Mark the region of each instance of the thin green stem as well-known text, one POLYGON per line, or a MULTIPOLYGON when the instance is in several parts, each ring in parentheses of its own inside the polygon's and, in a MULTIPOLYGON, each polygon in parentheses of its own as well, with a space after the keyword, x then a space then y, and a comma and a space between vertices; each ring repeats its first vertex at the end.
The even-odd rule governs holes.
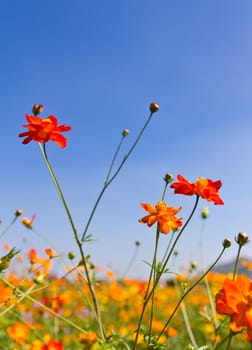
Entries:
POLYGON ((160 200, 164 201, 167 189, 168 185, 167 181, 165 184, 165 185, 162 196, 162 199, 160 200))
MULTIPOLYGON (((151 269, 151 271, 152 269, 149 282, 151 282, 152 276, 153 274, 153 285, 155 282, 155 280, 158 273, 157 268, 157 257, 159 240, 160 234, 159 225, 157 225, 157 230, 156 235, 155 246, 152 265, 151 269)), ((150 343, 152 334, 152 325, 154 310, 154 305, 155 289, 153 289, 152 292, 151 312, 150 314, 149 333, 148 344, 150 343)), ((147 290, 147 296, 148 294, 148 288, 147 290)), ((147 285, 150 286, 150 283, 147 285)))
POLYGON ((41 145, 43 144, 39 143, 39 146, 48 169, 55 186, 55 187, 62 202, 65 210, 75 238, 78 237, 77 230, 75 226, 73 221, 72 216, 69 209, 65 199, 59 183, 52 167, 50 163, 46 152, 45 145, 46 144, 41 145))
MULTIPOLYGON (((0 313, 0 317, 4 315, 4 314, 8 312, 12 309, 15 308, 16 304, 20 303, 23 299, 25 299, 28 294, 31 293, 35 286, 34 283, 23 295, 18 298, 16 302, 10 305, 6 308, 0 313)), ((5 280, 1 278, 2 281, 6 284, 5 280)), ((14 291, 15 286, 11 287, 14 291)), ((10 287, 9 284, 8 286, 10 287)))
POLYGON ((231 342, 233 337, 233 333, 231 331, 228 338, 228 341, 227 345, 226 350, 229 350, 231 345, 231 342))
POLYGON ((91 223, 93 217, 96 211, 97 207, 99 203, 102 198, 105 191, 117 176, 118 174, 133 151, 138 143, 141 137, 148 125, 152 117, 153 113, 151 111, 150 115, 147 120, 143 127, 139 133, 135 141, 132 146, 119 165, 117 169, 113 175, 110 179, 107 178, 108 181, 104 183, 104 185, 99 195, 98 196, 90 215, 82 235, 81 241, 83 242, 87 233, 89 227, 91 223))
POLYGON ((25 298, 32 302, 36 304, 56 317, 61 320, 70 325, 78 330, 83 333, 87 333, 87 331, 86 331, 74 323, 70 320, 66 318, 60 314, 57 313, 45 305, 29 295, 26 290, 26 293, 19 289, 11 283, 5 279, 0 276, 0 280, 14 291, 20 295, 20 298, 25 298))
POLYGON ((6 225, 8 226, 2 231, 0 235, 0 239, 6 234, 11 227, 16 221, 18 217, 19 216, 15 216, 13 220, 8 224, 10 225, 6 225))
MULTIPOLYGON (((205 275, 204 281, 208 297, 210 304, 212 314, 213 318, 214 328, 216 331, 218 322, 217 320, 216 309, 214 303, 213 297, 211 291, 207 275, 206 277, 205 275)), ((204 242, 203 238, 205 223, 206 218, 202 218, 203 221, 202 222, 200 236, 200 247, 201 253, 202 267, 203 273, 205 270, 204 249, 204 242)))
MULTIPOLYGON (((163 264, 159 274, 159 278, 155 281, 155 283, 152 288, 156 288, 157 285, 161 277, 165 270, 171 256, 177 244, 177 243, 185 229, 189 223, 197 207, 199 199, 199 196, 196 196, 196 200, 193 208, 191 213, 186 222, 175 239, 167 256, 163 264)), ((151 294, 152 290, 150 293, 151 294)))
POLYGON ((142 319, 147 305, 153 293, 153 291, 156 287, 159 282, 160 279, 165 270, 169 260, 175 248, 177 243, 183 232, 189 223, 197 207, 199 199, 199 196, 196 196, 196 198, 194 206, 190 215, 174 241, 168 254, 162 265, 162 266, 156 278, 150 291, 149 292, 150 280, 149 281, 149 282, 147 290, 145 296, 141 312, 137 329, 134 343, 133 348, 132 350, 135 350, 136 348, 137 343, 139 335, 142 319))
POLYGON ((106 185, 109 180, 114 164, 121 147, 126 135, 122 134, 122 136, 118 146, 116 150, 111 163, 109 168, 108 173, 106 177, 104 182, 104 186, 106 186, 106 185))
MULTIPOLYGON (((157 225, 156 237, 155 246, 154 252, 152 265, 153 279, 153 285, 159 273, 159 267, 157 261, 158 248, 160 233, 159 225, 157 225)), ((153 289, 152 292, 151 304, 150 319, 149 326, 148 345, 149 345, 151 341, 152 333, 152 325, 154 312, 155 294, 155 290, 157 289, 153 289)), ((165 196, 168 184, 166 181, 161 200, 164 201, 165 196)), ((151 280, 151 275, 150 277, 150 282, 151 280)), ((148 295, 148 290, 147 293, 148 295)))
POLYGON ((163 256, 162 260, 162 264, 164 264, 165 261, 167 256, 169 253, 172 242, 174 238, 175 234, 176 231, 172 231, 170 239, 167 247, 163 256))
POLYGON ((134 262, 137 256, 138 252, 139 245, 137 244, 135 244, 135 249, 133 254, 125 270, 122 274, 120 278, 122 280, 126 278, 124 277, 126 277, 134 262))
POLYGON ((159 335, 157 339, 158 339, 162 336, 172 319, 175 314, 183 301, 188 294, 198 285, 213 268, 218 262, 221 258, 226 248, 224 246, 222 250, 222 251, 214 262, 203 274, 191 287, 186 290, 186 291, 182 296, 176 305, 173 311, 167 321, 165 325, 159 335))
POLYGON ((103 340, 106 338, 102 324, 100 310, 97 297, 91 280, 85 258, 83 249, 82 244, 79 239, 77 230, 75 226, 69 209, 65 199, 59 183, 52 167, 46 153, 45 144, 42 146, 39 142, 39 146, 46 164, 48 169, 57 191, 60 198, 62 202, 66 212, 73 232, 74 238, 76 242, 80 252, 87 281, 87 282, 92 299, 95 312, 101 336, 103 340))
POLYGON ((239 244, 239 246, 235 262, 233 272, 233 276, 232 278, 234 282, 238 271, 239 262, 240 256, 242 245, 239 244))
MULTIPOLYGON (((181 307, 181 309, 184 322, 187 332, 191 342, 195 349, 199 348, 198 347, 198 346, 193 333, 192 330, 188 316, 188 315, 185 304, 182 300, 181 307)), ((176 280, 174 280, 175 290, 176 288, 178 295, 179 293, 179 289, 178 284, 176 280)))

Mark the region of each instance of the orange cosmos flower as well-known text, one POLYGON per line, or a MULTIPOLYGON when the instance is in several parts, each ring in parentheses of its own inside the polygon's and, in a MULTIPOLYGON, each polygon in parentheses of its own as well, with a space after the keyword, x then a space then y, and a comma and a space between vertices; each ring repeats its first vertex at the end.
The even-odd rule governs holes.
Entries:
POLYGON ((23 323, 19 321, 16 321, 12 326, 8 326, 7 329, 8 336, 14 341, 19 344, 23 344, 27 339, 30 331, 28 326, 23 323))
POLYGON ((235 281, 227 279, 224 281, 224 285, 222 289, 216 294, 216 307, 217 311, 221 314, 227 315, 231 317, 230 324, 230 329, 234 332, 240 332, 243 328, 247 328, 247 338, 252 340, 252 283, 247 277, 243 275, 239 275, 235 281))
POLYGON ((33 264, 40 261, 39 257, 38 256, 37 251, 35 249, 31 248, 28 253, 28 257, 29 259, 31 264, 33 264))
POLYGON ((58 125, 58 121, 56 117, 52 116, 48 116, 47 118, 43 119, 37 116, 32 116, 26 115, 26 119, 29 124, 23 126, 29 130, 20 134, 19 133, 19 137, 27 137, 23 140, 23 144, 26 144, 33 140, 40 143, 45 143, 50 140, 58 144, 62 148, 66 147, 67 143, 67 139, 60 133, 66 132, 71 130, 71 127, 66 125, 58 125))
POLYGON ((35 215, 33 214, 31 219, 25 218, 27 217, 22 218, 22 219, 21 221, 24 226, 30 229, 32 229, 33 223, 35 219, 35 215))
POLYGON ((142 208, 147 211, 151 215, 148 215, 139 220, 140 223, 145 223, 150 227, 155 223, 157 222, 159 226, 159 229, 161 233, 168 234, 171 230, 175 230, 179 228, 182 224, 182 219, 175 216, 181 209, 181 207, 177 208, 177 209, 173 207, 168 207, 164 201, 158 201, 155 207, 149 204, 145 203, 141 203, 142 208))
POLYGON ((224 204, 223 200, 219 196, 218 192, 222 185, 222 183, 220 180, 216 181, 212 181, 212 180, 200 177, 197 179, 195 183, 191 183, 187 180, 181 175, 180 174, 177 176, 178 182, 173 183, 170 187, 174 189, 174 193, 176 194, 193 195, 195 194, 215 204, 219 204, 222 205, 224 204))
POLYGON ((55 251, 53 249, 49 248, 47 248, 46 250, 45 248, 45 252, 49 257, 51 259, 57 257, 55 251))

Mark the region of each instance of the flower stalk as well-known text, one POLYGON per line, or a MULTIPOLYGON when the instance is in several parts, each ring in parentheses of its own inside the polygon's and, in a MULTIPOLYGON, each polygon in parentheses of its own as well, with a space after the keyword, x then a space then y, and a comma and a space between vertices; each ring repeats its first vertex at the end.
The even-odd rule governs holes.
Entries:
POLYGON ((83 249, 82 244, 79 239, 77 230, 74 224, 74 222, 63 193, 59 183, 46 153, 45 144, 41 145, 39 142, 39 146, 46 164, 48 169, 57 191, 60 198, 62 202, 64 207, 73 232, 74 238, 76 242, 80 252, 83 265, 87 282, 92 299, 95 312, 100 332, 101 336, 103 340, 106 338, 104 330, 102 324, 100 310, 98 301, 89 273, 85 258, 83 249))

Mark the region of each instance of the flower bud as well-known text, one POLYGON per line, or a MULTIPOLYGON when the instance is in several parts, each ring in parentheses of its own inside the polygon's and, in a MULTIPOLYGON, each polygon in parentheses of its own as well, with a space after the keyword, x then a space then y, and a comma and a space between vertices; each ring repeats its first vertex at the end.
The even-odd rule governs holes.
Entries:
POLYGON ((42 284, 44 281, 45 276, 43 275, 45 274, 42 273, 38 274, 38 275, 34 277, 34 280, 33 278, 34 283, 38 284, 42 284))
POLYGON ((140 246, 140 241, 138 240, 135 241, 135 246, 138 246, 136 247, 140 246))
POLYGON ((225 241, 222 242, 222 244, 224 248, 229 248, 231 245, 231 240, 227 238, 223 240, 225 241))
POLYGON ((164 178, 163 178, 166 183, 168 184, 172 182, 173 180, 173 175, 168 173, 166 174, 165 174, 164 178))
POLYGON ((41 112, 42 114, 43 109, 43 105, 39 104, 34 104, 32 110, 32 111, 35 116, 40 114, 41 112))
POLYGON ((209 213, 208 207, 204 207, 201 212, 201 216, 204 220, 205 219, 208 217, 209 213))
POLYGON ((128 129, 124 129, 122 132, 122 136, 125 136, 123 137, 128 136, 129 132, 129 130, 128 129))
POLYGON ((198 265, 197 262, 198 261, 192 260, 190 264, 192 269, 196 269, 197 265, 198 265))
POLYGON ((248 243, 249 242, 249 238, 248 234, 244 232, 240 232, 236 238, 236 242, 241 246, 242 246, 248 243))
POLYGON ((157 102, 152 102, 150 105, 150 109, 151 113, 153 113, 157 112, 160 108, 157 102))
POLYGON ((75 253, 71 251, 71 252, 68 253, 68 258, 69 260, 73 260, 75 257, 75 253))
POLYGON ((15 215, 17 217, 21 216, 22 215, 22 211, 23 210, 20 209, 16 210, 15 215))
POLYGON ((91 262, 89 266, 91 270, 92 268, 94 270, 96 267, 95 263, 91 262))

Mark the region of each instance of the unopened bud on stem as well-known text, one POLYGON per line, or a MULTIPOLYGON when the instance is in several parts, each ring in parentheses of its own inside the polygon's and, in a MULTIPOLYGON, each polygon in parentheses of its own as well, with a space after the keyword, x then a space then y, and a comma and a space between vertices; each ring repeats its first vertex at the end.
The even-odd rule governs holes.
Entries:
POLYGON ((209 213, 208 207, 204 207, 201 212, 201 216, 204 220, 205 219, 208 217, 209 213))
POLYGON ((32 111, 35 116, 38 115, 43 112, 43 105, 39 104, 34 104, 32 110, 32 111))
POLYGON ((167 184, 168 184, 172 182, 173 180, 173 175, 168 173, 166 175, 165 173, 164 180, 167 184))
POLYGON ((122 132, 122 136, 125 136, 123 137, 128 136, 129 132, 129 130, 128 129, 124 129, 122 132))
POLYGON ((248 234, 244 232, 240 232, 236 238, 236 242, 241 246, 242 246, 248 243, 249 242, 249 238, 248 234))
POLYGON ((16 210, 15 215, 17 217, 21 216, 22 215, 22 211, 23 210, 20 209, 16 210))
POLYGON ((150 111, 153 113, 157 112, 160 108, 157 102, 152 102, 150 105, 150 111))
POLYGON ((224 240, 222 244, 224 248, 229 248, 231 245, 231 240, 227 238, 225 239, 224 240))

